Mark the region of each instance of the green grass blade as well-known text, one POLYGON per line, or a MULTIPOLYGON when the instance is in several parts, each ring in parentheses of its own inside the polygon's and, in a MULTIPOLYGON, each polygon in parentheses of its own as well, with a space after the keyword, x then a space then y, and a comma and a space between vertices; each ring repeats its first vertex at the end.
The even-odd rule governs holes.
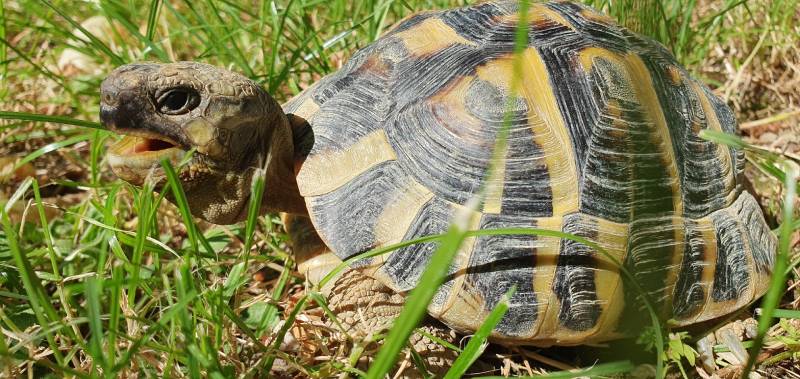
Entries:
MULTIPOLYGON (((179 301, 190 298, 195 298, 197 293, 194 287, 190 260, 185 260, 176 271, 177 284, 176 287, 179 301)), ((177 320, 179 324, 187 346, 191 346, 197 343, 196 328, 196 320, 188 307, 182 308, 178 311, 177 320)), ((199 378, 202 355, 188 354, 188 362, 189 376, 193 378, 199 378)))
MULTIPOLYGON (((43 66, 40 65, 35 62, 26 54, 18 49, 12 44, 4 38, 0 38, 0 42, 3 46, 12 50, 16 55, 27 63, 33 68, 40 73, 46 77, 52 80, 72 95, 72 89, 66 85, 62 78, 43 66)), ((8 61, 0 61, 0 64, 6 65, 8 61)))
POLYGON ((46 154, 83 141, 89 140, 92 136, 91 134, 82 134, 60 141, 51 143, 44 146, 27 155, 17 162, 15 166, 15 169, 46 154))
POLYGON ((195 253, 199 252, 197 240, 197 235, 199 234, 192 218, 192 212, 189 206, 189 202, 186 198, 186 193, 183 192, 183 186, 181 186, 181 182, 171 163, 167 160, 161 160, 161 166, 167 176, 167 182, 174 198, 174 202, 180 212, 183 223, 186 227, 186 231, 189 235, 189 242, 192 246, 190 252, 195 253))
POLYGON ((153 184, 149 181, 145 181, 142 189, 138 194, 136 203, 138 212, 138 221, 136 229, 135 239, 131 261, 131 269, 127 292, 128 304, 135 304, 135 302, 140 280, 140 272, 145 249, 145 243, 151 231, 151 216, 155 211, 153 203, 153 184))
POLYGON ((145 35, 148 41, 154 42, 154 38, 156 30, 158 17, 161 4, 161 0, 151 0, 148 15, 148 19, 146 31, 145 35))
POLYGON ((229 318, 244 334, 250 338, 250 340, 253 344, 259 351, 264 352, 268 351, 268 347, 263 344, 261 340, 257 335, 253 333, 243 320, 235 314, 231 308, 226 305, 228 304, 223 304, 221 308, 225 316, 229 318))
POLYGON ((777 318, 800 319, 800 310, 780 309, 775 309, 773 312, 773 318, 777 318))
POLYGON ((48 0, 41 0, 44 4, 57 13, 71 25, 82 33, 89 39, 92 46, 96 49, 101 52, 109 58, 110 58, 114 65, 122 65, 126 63, 121 57, 116 54, 103 42, 77 22, 60 8, 55 6, 48 0))
POLYGON ((688 4, 683 4, 682 17, 678 20, 679 30, 677 38, 677 42, 674 53, 679 60, 683 59, 685 49, 689 47, 689 43, 695 30, 692 25, 692 16, 694 13, 694 9, 696 5, 696 0, 689 0, 688 4))
POLYGON ((450 263, 453 259, 467 234, 464 229, 456 225, 452 225, 449 230, 441 240, 439 246, 432 256, 416 287, 411 291, 401 312, 397 318, 375 360, 367 373, 367 378, 377 379, 385 376, 394 365, 402 349, 406 344, 411 334, 423 317, 428 305, 446 276, 450 263))
POLYGON ((112 371, 116 365, 117 349, 117 336, 120 324, 123 319, 121 312, 121 307, 116 306, 122 298, 122 289, 123 267, 117 266, 112 269, 111 276, 111 285, 109 289, 111 295, 109 299, 109 310, 107 344, 107 350, 108 364, 112 371))
MULTIPOLYGON (((29 178, 21 184, 9 202, 5 204, 4 208, 0 214, 0 219, 11 255, 21 278, 33 312, 38 323, 43 328, 51 322, 60 320, 37 276, 28 258, 19 245, 17 237, 17 233, 13 228, 8 213, 9 208, 12 206, 15 199, 20 199, 34 180, 29 178)), ((52 333, 46 333, 46 338, 55 358, 60 366, 65 364, 64 357, 61 353, 60 349, 52 333)))
POLYGON ((425 236, 410 240, 404 241, 368 251, 349 258, 343 262, 321 279, 317 287, 322 288, 351 264, 359 260, 366 258, 382 255, 398 249, 420 243, 438 241, 447 234, 441 234, 439 235, 433 235, 425 236))
POLYGON ((758 325, 758 333, 749 352, 749 357, 742 375, 746 379, 753 368, 764 341, 767 332, 771 324, 776 309, 779 305, 785 289, 788 264, 791 245, 792 227, 794 215, 794 206, 797 193, 798 166, 794 163, 786 162, 786 179, 784 186, 783 218, 780 228, 779 244, 769 288, 762 303, 762 309, 758 325))
POLYGON ((88 351, 92 357, 95 364, 99 363, 104 370, 107 373, 110 368, 102 348, 102 342, 104 335, 101 318, 102 312, 101 302, 102 288, 102 281, 96 277, 91 277, 85 281, 84 286, 87 303, 87 315, 91 334, 90 338, 88 351))
POLYGON ((161 165, 165 172, 171 190, 174 197, 174 201, 180 212, 182 218, 186 227, 193 253, 199 253, 199 247, 198 242, 199 240, 208 254, 214 255, 215 252, 203 235, 198 230, 193 218, 187 199, 179 178, 174 168, 168 160, 162 160, 161 165))
MULTIPOLYGON (((13 355, 9 351, 5 335, 0 338, 0 372, 3 376, 8 378, 12 377, 11 372, 11 367, 14 367, 14 359, 12 359, 13 355)), ((0 6, 2 6, 1 2, 0 6)))
POLYGON ((490 334, 501 320, 509 308, 509 300, 517 288, 512 286, 505 294, 484 321, 475 333, 470 339, 468 343, 446 374, 444 379, 456 379, 461 378, 466 371, 479 357, 485 349, 488 344, 487 340, 490 334))
MULTIPOLYGON (((269 332, 277 320, 279 313, 278 307, 272 303, 268 303, 262 319, 255 331, 257 336, 264 336, 269 332)), ((272 301, 276 302, 283 296, 284 292, 288 286, 291 277, 290 272, 292 265, 287 257, 283 265, 284 268, 272 292, 271 297, 272 301)))
MULTIPOLYGON (((601 364, 597 364, 587 368, 570 371, 564 371, 554 372, 546 374, 534 376, 522 376, 518 378, 534 379, 565 379, 583 377, 588 377, 592 378, 630 372, 634 369, 634 365, 629 361, 618 361, 601 364)), ((497 376, 486 376, 482 377, 478 377, 475 379, 507 379, 507 377, 497 376)))
MULTIPOLYGON (((304 310, 308 303, 309 297, 307 296, 303 296, 298 301, 290 314, 286 318, 283 325, 276 334, 272 343, 270 346, 270 350, 274 351, 278 351, 285 338, 286 334, 292 326, 300 312, 304 310)), ((263 368, 264 372, 270 372, 274 364, 276 358, 276 354, 269 354, 264 361, 263 368)))
POLYGON ((257 169, 253 175, 250 198, 245 226, 245 240, 243 252, 245 255, 245 264, 249 258, 249 253, 253 243, 255 234, 255 231, 261 211, 262 200, 265 188, 265 181, 266 169, 257 169))
POLYGON ((108 130, 100 124, 95 122, 81 120, 63 116, 55 116, 21 112, 0 111, 0 119, 15 120, 22 121, 43 122, 60 123, 58 124, 72 125, 101 130, 108 130))
POLYGON ((787 160, 789 158, 758 146, 749 144, 740 137, 735 135, 716 131, 706 130, 702 130, 699 135, 703 138, 710 141, 722 144, 735 148, 744 150, 753 154, 747 156, 748 161, 758 168, 764 173, 775 178, 781 182, 785 182, 786 180, 784 169, 779 166, 780 162, 787 160))
MULTIPOLYGON (((269 76, 268 89, 271 92, 276 90, 285 80, 285 75, 282 71, 281 75, 275 75, 277 62, 279 61, 280 46, 283 36, 282 32, 291 8, 295 0, 290 0, 281 14, 277 15, 277 10, 273 1, 270 2, 269 12, 271 16, 273 36, 271 49, 271 54, 269 62, 269 69, 267 72, 269 76)), ((284 64, 284 70, 290 69, 291 60, 284 64)), ((297 49, 293 52, 293 56, 299 56, 301 49, 297 49)), ((266 13, 266 7, 262 7, 262 11, 266 13)))
MULTIPOLYGON (((206 0, 205 4, 211 9, 210 13, 213 15, 217 23, 217 28, 222 30, 225 33, 221 33, 224 37, 220 42, 227 54, 235 60, 244 72, 247 77, 254 78, 256 75, 254 71, 248 62, 241 49, 232 37, 239 32, 230 29, 225 21, 220 14, 219 10, 212 0, 206 0)), ((217 32, 215 33, 218 37, 221 34, 217 32)))
POLYGON ((133 357, 142 347, 148 341, 158 332, 165 328, 171 322, 188 308, 191 303, 197 298, 198 294, 193 291, 184 295, 179 302, 168 308, 154 325, 149 326, 146 333, 133 341, 131 345, 117 364, 112 370, 118 371, 130 364, 133 357))
MULTIPOLYGON (((95 131, 92 138, 89 162, 90 184, 94 186, 99 186, 100 170, 100 163, 102 159, 102 155, 105 150, 104 141, 109 137, 108 133, 104 133, 100 131, 95 131)), ((113 199, 115 197, 109 197, 109 199, 113 199)), ((106 207, 106 209, 110 209, 112 207, 106 207)))
POLYGON ((229 299, 235 292, 239 286, 243 285, 247 281, 245 277, 247 267, 245 262, 240 262, 235 264, 228 273, 228 275, 223 285, 222 294, 223 298, 229 299))
MULTIPOLYGON (((658 356, 663 356, 664 341, 659 318, 651 301, 646 295, 629 270, 614 256, 597 244, 585 238, 560 231, 536 228, 498 228, 494 229, 484 229, 465 232, 465 237, 513 235, 524 235, 554 237, 581 243, 605 256, 619 269, 625 278, 630 281, 632 288, 640 297, 645 307, 653 325, 656 342, 656 348, 658 356)), ((339 273, 352 263, 362 259, 381 255, 410 245, 435 241, 441 241, 449 236, 449 232, 444 234, 427 236, 405 241, 369 251, 352 257, 344 261, 321 280, 318 287, 323 287, 339 273)), ((658 360, 656 365, 657 373, 663 373, 663 360, 658 360)))
MULTIPOLYGON (((6 43, 3 43, 0 47, 0 100, 4 100, 8 91, 7 83, 8 69, 8 53, 7 51, 8 47, 6 43)), ((6 26, 5 5, 4 0, 0 0, 0 40, 5 41, 7 37, 6 26)))
POLYGON ((338 318, 329 307, 325 298, 321 293, 312 291, 308 295, 317 305, 321 307, 326 316, 334 323, 340 332, 347 336, 348 340, 351 338, 342 324, 338 318))
POLYGON ((32 183, 32 187, 34 194, 35 202, 39 216, 40 222, 42 226, 42 230, 50 259, 51 267, 54 277, 59 281, 62 279, 58 265, 52 237, 50 233, 50 228, 46 216, 44 206, 43 206, 38 183, 34 180, 32 183))
MULTIPOLYGON (((110 1, 104 1, 99 4, 108 17, 116 21, 124 27, 130 35, 134 36, 138 41, 148 47, 144 52, 145 54, 152 52, 162 61, 169 61, 169 58, 160 46, 154 43, 151 37, 141 34, 138 27, 124 15, 124 12, 119 9, 120 7, 116 2, 110 1)), ((156 13, 149 16, 157 17, 158 9, 151 8, 150 10, 156 13)), ((153 22, 157 21, 154 17, 153 22)))
MULTIPOLYGON (((25 357, 25 360, 36 365, 40 365, 49 369, 55 373, 60 377, 65 378, 70 376, 70 375, 76 378, 89 378, 93 379, 97 376, 91 376, 81 371, 76 370, 64 365, 55 364, 47 359, 34 357, 25 357)), ((18 359, 21 357, 15 354, 7 354, 0 351, 0 355, 4 358, 13 359, 18 359)), ((13 375, 8 377, 14 377, 13 375)))
POLYGON ((717 131, 705 129, 699 132, 699 136, 704 139, 736 148, 743 149, 747 148, 748 146, 740 137, 735 135, 717 131))

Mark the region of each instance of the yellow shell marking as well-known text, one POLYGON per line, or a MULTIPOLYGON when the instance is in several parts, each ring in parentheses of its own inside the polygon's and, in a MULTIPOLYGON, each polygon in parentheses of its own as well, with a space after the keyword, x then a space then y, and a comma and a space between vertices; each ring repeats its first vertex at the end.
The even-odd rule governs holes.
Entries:
POLYGON ((672 84, 675 85, 680 85, 682 82, 682 75, 678 67, 670 65, 667 69, 667 73, 669 77, 672 84))
MULTIPOLYGON (((715 144, 717 149, 717 154, 722 165, 721 170, 724 174, 725 190, 728 194, 726 201, 726 205, 730 205, 735 201, 737 194, 734 190, 735 184, 735 177, 730 150, 722 144, 715 144)), ((691 82, 691 86, 699 100, 706 117, 708 129, 716 131, 722 131, 721 125, 714 109, 704 91, 695 82, 691 82)))
MULTIPOLYGON (((553 216, 577 212, 579 204, 578 174, 570 139, 549 80, 547 67, 535 49, 529 48, 522 52, 522 77, 517 79, 521 85, 519 96, 526 100, 529 110, 527 117, 534 136, 535 143, 542 149, 543 157, 549 173, 553 200, 553 216)), ((490 62, 477 68, 478 78, 509 91, 512 86, 510 80, 515 77, 513 67, 513 54, 490 62)))
MULTIPOLYGON (((553 283, 560 253, 560 246, 563 242, 557 237, 537 236, 537 241, 533 279, 534 292, 540 301, 536 326, 531 329, 531 336, 554 337, 559 327, 558 322, 559 303, 553 290, 553 283)), ((536 218, 537 228, 542 229, 559 231, 562 227, 562 216, 547 218, 536 218)))
POLYGON ((466 97, 471 84, 475 80, 475 76, 464 76, 454 81, 444 89, 431 96, 427 101, 431 106, 434 111, 444 110, 447 115, 447 121, 439 124, 439 126, 444 128, 450 133, 468 143, 480 144, 484 141, 473 138, 470 139, 464 130, 477 129, 483 127, 482 121, 471 114, 464 101, 466 97))
POLYGON ((663 155, 664 165, 671 180, 673 207, 676 215, 680 215, 683 209, 680 182, 678 178, 677 165, 673 150, 672 141, 667 124, 658 96, 655 91, 649 71, 639 56, 635 54, 620 55, 606 49, 591 47, 580 51, 580 59, 585 71, 590 72, 596 58, 604 59, 626 69, 619 70, 620 73, 626 76, 623 88, 613 89, 615 92, 624 93, 627 100, 633 100, 639 103, 642 109, 652 125, 653 139, 653 145, 663 155))
MULTIPOLYGON (((429 312, 432 316, 449 320, 474 320, 477 314, 481 314, 481 319, 489 314, 483 308, 483 306, 479 307, 480 311, 469 310, 472 307, 462 306, 465 300, 473 301, 478 299, 473 298, 469 299, 463 298, 468 291, 474 294, 479 293, 474 290, 467 291, 463 289, 464 281, 467 277, 465 268, 467 267, 475 247, 476 237, 467 237, 462 242, 450 266, 462 268, 454 273, 454 277, 448 297, 444 302, 441 307, 434 307, 434 304, 429 305, 429 312)), ((462 205, 451 203, 451 205, 454 209, 455 221, 456 224, 462 223, 461 227, 465 230, 476 230, 480 229, 481 213, 473 211, 462 205), (467 219, 458 220, 463 217, 467 219)), ((463 325, 470 325, 468 322, 463 325)), ((485 300, 481 300, 482 305, 485 300)))
POLYGON ((622 276, 619 267, 614 261, 620 264, 624 262, 629 234, 628 224, 620 224, 593 217, 597 224, 597 242, 614 260, 598 251, 594 257, 598 268, 595 272, 595 286, 597 294, 597 299, 601 307, 601 312, 595 327, 589 331, 589 335, 593 335, 614 329, 615 325, 619 320, 625 304, 622 276))
POLYGON ((488 314, 485 309, 485 300, 480 295, 480 290, 465 286, 462 280, 460 290, 450 292, 452 300, 448 301, 449 304, 445 315, 443 308, 439 309, 433 309, 433 304, 429 305, 428 311, 432 316, 443 320, 447 320, 447 325, 465 334, 475 333, 475 320, 485 318, 488 314))
POLYGON ((670 265, 667 269, 667 275, 663 292, 664 300, 663 302, 665 309, 672 309, 672 303, 674 299, 674 290, 678 277, 681 272, 683 258, 686 251, 685 240, 685 230, 683 218, 679 216, 673 216, 671 222, 674 229, 674 238, 664 244, 671 244, 673 248, 670 265))
POLYGON ((379 129, 363 137, 351 146, 341 151, 320 152, 309 157, 303 164, 297 176, 297 182, 301 195, 305 197, 324 195, 340 187, 370 168, 380 163, 396 159, 396 155, 389 143, 384 130, 379 129))
MULTIPOLYGON (((552 288, 560 252, 560 245, 565 242, 554 237, 538 237, 542 245, 536 249, 536 265, 534 275, 534 292, 545 301, 540 302, 539 320, 538 327, 531 330, 531 337, 536 336, 554 344, 573 345, 592 341, 593 336, 601 334, 600 338, 606 338, 608 330, 613 330, 625 306, 624 294, 619 266, 614 261, 621 263, 624 261, 629 233, 628 224, 616 223, 592 216, 581 215, 585 222, 591 221, 597 224, 597 237, 593 238, 613 259, 599 252, 594 253, 593 258, 596 263, 595 282, 597 300, 602 310, 594 328, 583 331, 577 331, 566 328, 559 324, 558 314, 560 310, 559 302, 552 288)), ((537 228, 552 230, 561 230, 563 220, 559 217, 537 219, 537 228)))
MULTIPOLYGON (((376 247, 384 246, 393 243, 400 242, 416 216, 427 202, 433 198, 434 194, 422 185, 410 178, 405 186, 399 189, 397 195, 388 203, 379 217, 374 229, 374 235, 376 247)), ((389 254, 384 254, 375 258, 375 263, 381 263, 389 254)))
POLYGON ((580 60, 585 72, 590 72, 596 60, 602 59, 620 68, 617 72, 624 77, 621 82, 608 80, 609 90, 613 95, 631 102, 638 103, 650 126, 651 142, 655 150, 661 154, 663 163, 670 181, 674 213, 669 222, 665 219, 665 224, 669 224, 674 232, 674 242, 670 265, 667 269, 666 283, 662 296, 666 296, 665 309, 669 309, 672 298, 674 284, 680 271, 680 261, 684 251, 683 243, 676 241, 683 241, 683 223, 681 217, 683 209, 683 203, 679 177, 670 132, 658 96, 655 91, 650 73, 642 60, 638 55, 631 53, 623 56, 608 50, 596 47, 591 47, 580 51, 580 60))
POLYGON ((492 170, 486 180, 486 187, 483 212, 493 214, 497 214, 501 213, 505 173, 505 160, 501 158, 504 157, 507 149, 507 145, 505 150, 500 152, 494 152, 502 159, 499 159, 493 163, 492 170))
POLYGON ((457 43, 474 46, 477 46, 474 42, 468 41, 447 25, 439 18, 432 17, 425 20, 419 24, 407 30, 399 32, 393 36, 401 39, 408 50, 413 54, 422 56, 431 54, 440 51, 449 46, 457 43))
MULTIPOLYGON (((703 282, 708 284, 706 300, 704 309, 694 322, 700 322, 716 318, 722 315, 728 314, 734 309, 738 309, 751 301, 755 293, 753 285, 747 285, 745 293, 733 299, 725 301, 715 301, 712 296, 714 280, 719 252, 717 249, 717 237, 714 231, 712 221, 709 216, 702 219, 707 223, 711 229, 708 234, 703 233, 706 243, 706 261, 712 263, 703 269, 702 278, 703 282), (708 252, 713 250, 713 254, 708 252), (714 239, 707 239, 710 237, 714 239)), ((750 268, 754 267, 751 248, 745 237, 743 248, 747 267, 750 268)), ((742 235, 746 235, 746 231, 742 228, 740 223, 739 228, 742 235)), ((720 210, 723 212, 730 213, 731 207, 720 210)))
MULTIPOLYGON (((551 21, 575 31, 575 27, 559 13, 542 4, 532 4, 528 10, 527 21, 532 24, 535 24, 548 21, 551 21)), ((511 24, 516 24, 519 20, 519 13, 514 13, 500 17, 498 21, 502 23, 511 24)))
POLYGON ((717 254, 717 239, 715 229, 709 216, 694 220, 696 230, 699 231, 703 241, 703 265, 700 280, 705 296, 702 307, 696 311, 695 315, 686 319, 680 320, 675 320, 678 326, 694 324, 694 323, 717 317, 721 314, 718 307, 713 307, 712 290, 716 268, 717 254))
POLYGON ((293 114, 307 120, 319 111, 320 107, 313 99, 310 95, 295 111, 293 114))

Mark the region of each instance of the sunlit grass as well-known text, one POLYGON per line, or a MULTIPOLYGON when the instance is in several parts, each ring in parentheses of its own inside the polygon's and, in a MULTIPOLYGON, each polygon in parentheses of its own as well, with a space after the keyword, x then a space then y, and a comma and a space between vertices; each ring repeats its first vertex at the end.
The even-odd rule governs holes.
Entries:
MULTIPOLYGON (((325 307, 323 298, 314 287, 289 303, 286 296, 301 282, 290 274, 294 263, 284 249, 286 239, 272 215, 258 215, 259 201, 251 201, 246 222, 229 228, 199 226, 191 216, 171 166, 166 165, 167 189, 161 194, 132 187, 104 176, 103 145, 111 137, 96 121, 99 84, 104 74, 119 64, 144 60, 198 60, 227 67, 251 77, 283 101, 340 66, 352 52, 379 37, 393 22, 414 11, 460 5, 458 1, 292 1, 281 4, 261 0, 255 7, 229 2, 150 1, 54 2, 0 1, 0 101, 0 130, 22 141, 42 130, 48 141, 18 158, 15 168, 82 143, 90 143, 90 153, 76 156, 89 172, 87 182, 74 183, 86 196, 79 204, 63 209, 39 193, 44 184, 29 179, 19 184, 8 199, 1 199, 0 272, 0 328, 9 333, 0 336, 0 372, 11 375, 27 370, 35 375, 89 377, 122 375, 220 377, 268 375, 278 359, 289 362, 310 376, 321 376, 334 366, 355 374, 356 353, 344 365, 340 361, 309 365, 280 351, 298 316, 315 304, 325 307), (252 266, 272 263, 277 277, 268 290, 269 300, 253 302, 247 293, 252 266), (81 53, 99 71, 67 75, 56 67, 57 55, 68 47, 81 53), (35 87, 48 87, 49 98, 15 96, 32 81, 35 87), (89 30, 80 25, 89 16, 103 16, 110 24, 107 29, 89 30), (162 204, 168 191, 176 200, 174 221, 164 217, 162 204), (168 222, 185 224, 185 235, 175 244, 168 222), (21 208, 34 217, 30 224, 12 220, 21 208), (60 112, 44 114, 43 101, 59 105, 60 112)), ((722 10, 695 20, 691 16, 698 6, 693 0, 670 0, 657 7, 642 7, 643 1, 590 2, 662 42, 685 64, 699 63, 717 39, 740 31, 725 23, 724 13, 745 3, 727 0, 722 10)), ((423 280, 429 296, 411 296, 408 305, 415 317, 405 318, 387 336, 384 356, 377 356, 372 373, 389 371, 441 279, 434 271, 447 270, 447 259, 441 259, 423 280)), ((432 236, 371 251, 353 259, 384 254, 409 244, 440 240, 440 249, 453 253, 462 238, 490 234, 535 234, 547 231, 526 230, 456 231, 452 235, 432 236)), ((480 354, 492 322, 502 317, 502 305, 465 347, 451 374, 458 377, 480 354)), ((574 373, 555 373, 548 377, 608 375, 633 370, 631 361, 601 363, 574 373)), ((775 2, 776 31, 784 30, 796 2, 775 2)), ((765 172, 786 182, 786 170, 754 153, 750 157, 765 172)), ((763 324, 769 326, 770 316, 789 317, 774 301, 765 302, 763 324)), ((783 216, 781 254, 788 254, 783 233, 800 229, 800 223, 783 216)), ((254 182, 252 199, 260 199, 264 181, 254 182)), ((771 291, 780 295, 783 282, 773 284, 771 291)), ((665 342, 661 338, 656 345, 662 350, 665 342)), ((335 277, 332 272, 319 287, 335 277)))

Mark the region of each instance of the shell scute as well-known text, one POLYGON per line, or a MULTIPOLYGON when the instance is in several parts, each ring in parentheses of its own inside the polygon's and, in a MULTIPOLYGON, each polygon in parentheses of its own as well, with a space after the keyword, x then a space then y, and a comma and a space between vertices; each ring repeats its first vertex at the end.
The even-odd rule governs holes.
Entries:
MULTIPOLYGON (((531 227, 574 234, 602 247, 603 254, 574 240, 535 235, 470 237, 458 252, 447 277, 429 307, 429 313, 465 333, 478 327, 508 288, 517 287, 508 312, 494 332, 494 339, 539 344, 576 344, 610 339, 625 333, 641 319, 640 296, 622 281, 620 261, 664 315, 684 325, 721 316, 763 294, 774 257, 775 241, 755 202, 737 180, 744 163, 742 152, 700 139, 702 129, 735 131, 733 113, 709 89, 692 79, 661 45, 630 32, 584 6, 565 2, 531 5, 527 48, 518 56, 513 55, 517 2, 508 1, 412 16, 371 45, 361 50, 338 72, 320 81, 286 106, 286 111, 305 114, 315 141, 297 177, 312 219, 323 241, 342 259, 378 247, 445 231, 457 211, 485 189, 482 205, 474 211, 470 228, 531 227), (495 141, 505 122, 508 126, 507 140, 498 162, 491 162, 495 141), (515 75, 514 60, 521 62, 520 75, 515 75)), ((399 292, 415 287, 436 245, 414 244, 356 265, 399 292)))

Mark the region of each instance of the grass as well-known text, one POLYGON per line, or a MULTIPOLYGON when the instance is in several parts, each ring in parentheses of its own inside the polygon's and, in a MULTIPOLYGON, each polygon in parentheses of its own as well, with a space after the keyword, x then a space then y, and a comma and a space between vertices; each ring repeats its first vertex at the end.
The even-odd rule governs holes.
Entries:
MULTIPOLYGON (((390 331, 369 372, 360 371, 356 365, 368 346, 352 354, 333 349, 327 332, 313 325, 316 310, 325 309, 324 299, 292 274, 293 262, 286 249, 286 238, 275 215, 257 215, 258 201, 250 204, 247 222, 227 228, 194 223, 172 172, 169 188, 178 206, 165 205, 164 195, 129 186, 109 176, 103 161, 103 145, 113 137, 95 122, 98 109, 97 90, 104 74, 119 64, 143 60, 198 60, 230 68, 252 77, 283 101, 325 75, 336 70, 354 50, 373 41, 395 21, 414 11, 461 5, 455 1, 395 1, 295 0, 279 4, 262 0, 248 7, 235 1, 119 1, 88 2, 1 0, 0 5, 0 115, 0 137, 4 142, 0 154, 14 154, 13 169, 37 168, 56 172, 67 161, 85 170, 81 178, 8 179, 0 192, 0 299, 0 375, 97 377, 118 376, 260 377, 279 369, 305 376, 358 375, 377 377, 390 370, 447 268, 447 257, 470 232, 455 228, 450 235, 428 237, 365 253, 375 256, 412 243, 441 239, 442 260, 431 266, 422 283, 427 294, 412 294, 407 304, 410 316, 390 331), (67 50, 78 53, 72 63, 86 63, 83 69, 57 63, 67 50), (61 205, 59 191, 81 194, 77 204, 61 205), (250 279, 254 269, 268 266, 265 284, 250 279), (304 331, 314 347, 290 345, 304 331), (90 16, 98 16, 96 24, 82 24, 90 16)), ((645 1, 590 1, 624 23, 659 40, 701 77, 710 78, 703 65, 715 48, 743 35, 765 36, 761 46, 772 46, 792 28, 791 17, 797 1, 775 1, 766 6, 727 0, 712 8, 697 0, 665 0, 650 8, 645 1), (743 30, 735 25, 734 14, 765 11, 774 21, 761 29, 743 30)), ((482 356, 489 323, 466 344, 450 375, 456 377, 482 356)), ((785 281, 776 279, 762 308, 761 337, 774 317, 796 316, 778 308, 785 281)), ((631 361, 599 363, 580 371, 550 373, 547 377, 600 376, 634 370, 631 361)), ((793 182, 785 167, 751 147, 754 166, 788 184, 793 182)), ((790 256, 787 234, 800 229, 793 218, 792 200, 786 196, 781 232, 781 260, 790 256)), ((260 200, 264 182, 255 182, 252 198, 260 200)), ((652 355, 652 365, 667 365, 660 352, 652 355)), ((547 231, 506 230, 481 233, 543 233, 547 231)), ((748 67, 746 55, 732 64, 737 68, 748 67)), ((667 348, 666 338, 655 338, 657 349, 667 348)), ((762 340, 757 339, 751 348, 756 352, 762 340)))

